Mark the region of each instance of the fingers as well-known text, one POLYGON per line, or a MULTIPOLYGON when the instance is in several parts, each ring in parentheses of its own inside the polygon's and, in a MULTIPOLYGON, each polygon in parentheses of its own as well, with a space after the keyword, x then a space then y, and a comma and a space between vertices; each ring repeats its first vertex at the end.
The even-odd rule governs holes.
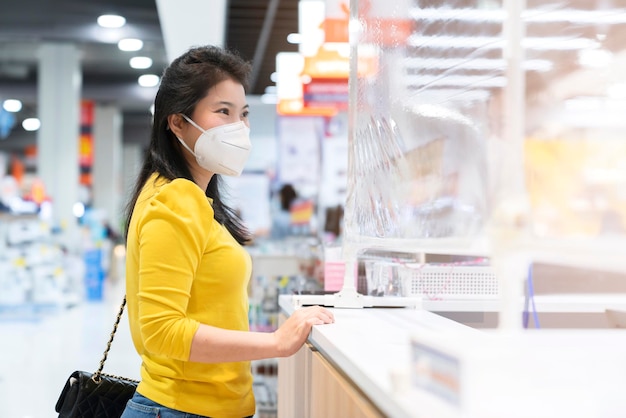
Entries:
POLYGON ((296 352, 304 343, 314 325, 330 324, 335 322, 334 315, 330 310, 320 306, 310 306, 302 308, 296 310, 287 320, 274 334, 278 339, 281 355, 289 356, 296 352))
POLYGON ((333 313, 329 310, 324 308, 321 308, 320 315, 320 320, 321 318, 324 324, 334 323, 335 321, 333 313))
POLYGON ((321 321, 313 323, 315 325, 335 323, 334 314, 328 309, 321 306, 310 306, 300 309, 295 313, 303 315, 307 319, 311 318, 315 318, 316 321, 321 321))

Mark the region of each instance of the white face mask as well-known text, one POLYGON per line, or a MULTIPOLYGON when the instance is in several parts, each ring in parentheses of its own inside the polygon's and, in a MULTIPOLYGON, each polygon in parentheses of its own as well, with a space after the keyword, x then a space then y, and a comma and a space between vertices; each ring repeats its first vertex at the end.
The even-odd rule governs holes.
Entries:
POLYGON ((244 166, 247 161, 251 148, 251 143, 249 137, 249 129, 242 121, 218 126, 205 131, 198 125, 185 115, 181 115, 191 124, 202 132, 195 144, 193 152, 181 138, 176 137, 186 149, 194 155, 199 165, 210 172, 231 176, 239 176, 243 170, 244 166))

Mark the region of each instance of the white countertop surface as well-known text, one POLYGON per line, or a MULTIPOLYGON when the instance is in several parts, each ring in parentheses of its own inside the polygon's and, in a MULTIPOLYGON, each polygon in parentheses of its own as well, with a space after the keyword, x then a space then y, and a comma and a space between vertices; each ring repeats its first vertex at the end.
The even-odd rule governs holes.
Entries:
MULTIPOLYGON (((437 331, 480 332, 422 309, 404 308, 364 308, 360 309, 342 308, 330 308, 335 316, 335 324, 315 326, 309 338, 309 342, 351 379, 383 413, 394 418, 411 417, 411 412, 403 409, 402 404, 393 399, 399 395, 392 382, 392 375, 406 374, 410 365, 410 339, 412 335, 421 331, 430 332, 437 331)), ((291 295, 280 295, 279 300, 280 308, 288 315, 294 311, 291 295)))
MULTIPOLYGON (((623 353, 626 342, 626 330, 615 329, 595 330, 549 330, 506 333, 473 329, 426 310, 428 305, 424 303, 424 309, 404 308, 331 308, 337 322, 314 327, 308 341, 340 370, 351 379, 386 416, 397 418, 437 417, 459 417, 459 410, 444 409, 434 414, 432 398, 413 388, 409 372, 413 366, 411 343, 417 341, 454 357, 464 364, 463 384, 464 410, 483 411, 490 408, 496 411, 507 411, 505 415, 473 415, 523 417, 530 416, 535 404, 532 400, 542 396, 543 417, 558 416, 555 411, 568 409, 570 417, 621 417, 626 401, 615 393, 624 387, 626 364, 623 353), (602 413, 589 415, 585 399, 593 393, 593 405, 603 405, 602 413), (540 375, 543 386, 523 383, 533 382, 540 375), (509 399, 509 403, 496 402, 499 397, 509 399), (484 380, 490 375, 503 377, 484 380)), ((543 295, 536 298, 537 308, 544 312, 597 312, 614 309, 617 322, 626 324, 626 295, 620 294, 543 295)), ((280 308, 288 315, 294 311, 296 297, 282 294, 279 299, 280 308)))

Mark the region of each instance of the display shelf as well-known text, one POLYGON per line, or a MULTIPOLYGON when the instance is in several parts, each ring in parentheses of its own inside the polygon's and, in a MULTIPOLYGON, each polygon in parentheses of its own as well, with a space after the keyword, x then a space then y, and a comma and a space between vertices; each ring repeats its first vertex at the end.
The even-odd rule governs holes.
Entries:
POLYGON ((75 286, 75 278, 70 275, 66 267, 67 257, 56 242, 47 224, 35 215, 19 215, 1 214, 0 219, 0 241, 2 248, 0 255, 0 320, 21 320, 30 321, 54 314, 61 310, 78 302, 75 286))

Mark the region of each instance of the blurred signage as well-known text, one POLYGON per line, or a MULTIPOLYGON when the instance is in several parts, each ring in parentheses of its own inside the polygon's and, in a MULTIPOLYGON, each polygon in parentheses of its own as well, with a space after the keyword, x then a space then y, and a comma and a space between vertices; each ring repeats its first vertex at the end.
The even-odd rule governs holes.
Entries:
POLYGON ((336 79, 330 78, 315 78, 308 83, 303 85, 303 96, 304 106, 309 108, 324 107, 333 107, 340 110, 347 109, 348 103, 348 84, 345 78, 336 79))
POLYGON ((320 47, 316 55, 304 58, 304 62, 303 75, 309 76, 313 78, 334 78, 336 79, 343 78, 347 84, 350 69, 349 52, 349 48, 348 44, 341 45, 334 45, 331 47, 325 44, 320 47))
POLYGON ((359 5, 360 19, 363 19, 368 28, 365 32, 364 42, 370 43, 386 47, 396 47, 405 45, 406 41, 413 31, 414 20, 410 18, 410 12, 413 6, 413 0, 393 0, 393 3, 386 0, 362 0, 359 5))
MULTIPOLYGON (((300 1, 299 8, 299 29, 303 39, 298 53, 278 53, 277 58, 277 112, 282 115, 334 116, 339 111, 347 109, 349 100, 348 85, 350 70, 349 20, 350 16, 349 2, 345 0, 310 1, 300 1)), ((378 50, 375 46, 360 45, 357 60, 357 73, 359 77, 366 77, 376 73, 378 69, 378 50)), ((401 35, 405 34, 405 26, 402 25, 401 35)), ((400 26, 392 22, 394 29, 400 26)), ((370 4, 366 10, 373 10, 370 4)), ((383 16, 386 22, 390 18, 383 16)))
POLYGON ((88 186, 92 185, 93 146, 93 134, 94 108, 94 102, 85 100, 81 101, 81 111, 79 147, 80 184, 88 186))
POLYGON ((312 200, 303 200, 294 202, 290 208, 290 220, 292 225, 306 225, 310 223, 314 210, 314 205, 312 200))
POLYGON ((349 43, 349 35, 348 26, 350 13, 349 8, 349 1, 343 0, 326 0, 325 5, 325 19, 323 23, 325 42, 336 43, 349 43))

